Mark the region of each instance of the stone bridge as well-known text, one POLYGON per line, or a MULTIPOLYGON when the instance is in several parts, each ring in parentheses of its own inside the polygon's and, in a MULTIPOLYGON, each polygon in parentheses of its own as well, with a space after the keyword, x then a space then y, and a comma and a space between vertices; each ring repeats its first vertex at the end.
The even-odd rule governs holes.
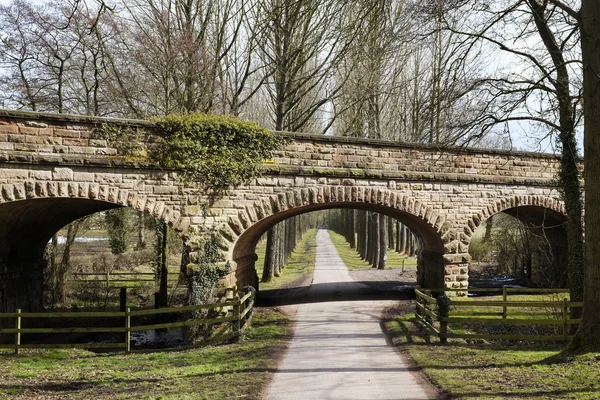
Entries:
POLYGON ((104 139, 100 132, 102 124, 151 131, 151 122, 0 110, 0 311, 19 307, 25 310, 40 309, 45 247, 52 235, 69 222, 89 214, 117 207, 131 207, 168 222, 191 247, 198 232, 211 227, 217 228, 224 238, 223 256, 235 266, 229 280, 257 286, 255 245, 262 234, 277 222, 300 213, 331 208, 354 208, 380 212, 401 220, 421 241, 418 268, 418 283, 428 287, 466 288, 468 284, 468 248, 471 237, 478 225, 495 213, 507 212, 531 224, 534 229, 544 230, 547 246, 561 259, 565 254, 564 211, 554 181, 560 160, 554 155, 451 148, 363 139, 287 134, 290 142, 269 160, 265 160, 263 176, 231 191, 230 195, 217 202, 206 215, 201 209, 202 198, 179 181, 177 171, 169 171, 122 155, 104 139))

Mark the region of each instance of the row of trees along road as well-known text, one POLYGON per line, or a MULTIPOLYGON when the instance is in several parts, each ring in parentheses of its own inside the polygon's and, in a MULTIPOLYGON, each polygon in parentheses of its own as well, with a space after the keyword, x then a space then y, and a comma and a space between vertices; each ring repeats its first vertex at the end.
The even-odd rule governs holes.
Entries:
POLYGON ((559 181, 568 213, 569 277, 572 299, 584 298, 583 320, 571 350, 600 349, 600 316, 592 312, 600 306, 600 269, 593 264, 600 256, 599 191, 596 187, 600 164, 591 157, 585 158, 586 192, 586 238, 584 254, 579 174, 575 163, 578 155, 575 134, 585 116, 584 139, 586 154, 595 154, 600 147, 600 93, 598 89, 600 65, 600 4, 595 0, 425 0, 363 0, 350 2, 333 0, 138 0, 108 3, 103 0, 52 0, 43 4, 16 0, 0 8, 0 98, 4 107, 97 115, 135 117, 199 111, 234 114, 257 121, 272 129, 438 143, 506 145, 507 130, 522 134, 521 123, 530 134, 554 138, 563 155, 559 181))
POLYGON ((391 249, 411 257, 416 256, 419 245, 417 237, 401 222, 383 214, 363 210, 347 209, 329 210, 325 222, 327 227, 345 238, 349 245, 357 251, 363 260, 368 262, 376 269, 385 269, 387 265, 387 250, 391 249))

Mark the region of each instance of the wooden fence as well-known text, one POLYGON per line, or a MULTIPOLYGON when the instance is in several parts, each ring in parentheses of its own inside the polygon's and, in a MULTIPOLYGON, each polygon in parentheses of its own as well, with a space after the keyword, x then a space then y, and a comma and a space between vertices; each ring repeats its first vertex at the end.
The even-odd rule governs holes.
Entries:
MULTIPOLYGON (((155 273, 151 272, 146 273, 144 272, 116 271, 110 272, 77 273, 72 274, 71 282, 82 282, 86 283, 91 282, 98 282, 106 285, 107 286, 121 286, 124 284, 129 284, 143 282, 156 282, 156 278, 155 273)), ((180 273, 178 272, 168 272, 168 280, 178 280, 180 273)))
POLYGON ((241 335, 251 318, 251 313, 254 303, 253 291, 241 297, 235 292, 233 298, 223 300, 212 304, 132 311, 128 308, 123 312, 52 312, 24 313, 19 310, 13 313, 0 313, 0 318, 7 318, 14 319, 14 327, 0 329, 0 334, 9 334, 14 335, 14 344, 0 344, 0 348, 13 349, 18 354, 20 349, 61 348, 110 349, 123 349, 127 352, 144 351, 148 350, 131 350, 131 332, 205 325, 212 325, 214 329, 209 338, 197 344, 185 347, 200 347, 233 339, 241 335), (77 333, 120 333, 124 341, 107 343, 22 343, 22 335, 31 334, 61 334, 77 333), (29 319, 52 319, 61 327, 23 328, 23 322, 29 319), (65 322, 83 318, 88 318, 100 325, 106 325, 106 321, 114 321, 111 326, 73 327, 65 326, 65 322), (148 316, 162 316, 167 314, 180 314, 176 322, 145 324, 148 316), (201 310, 212 310, 216 316, 211 318, 201 319, 185 318, 188 313, 201 310), (132 323, 132 319, 138 319, 137 323, 132 323))
POLYGON ((512 293, 533 294, 551 294, 568 293, 568 289, 544 289, 510 288, 506 287, 500 288, 467 289, 471 293, 483 293, 488 294, 502 291, 502 300, 486 300, 480 299, 470 300, 444 298, 432 295, 447 292, 465 292, 465 289, 426 289, 416 288, 416 307, 415 314, 416 318, 427 330, 429 334, 439 337, 441 342, 446 342, 448 338, 503 340, 560 341, 565 341, 571 339, 570 327, 579 323, 581 319, 570 319, 571 308, 579 308, 583 307, 583 302, 572 302, 565 298, 560 301, 556 300, 542 301, 532 300, 510 301, 508 296, 512 293), (490 334, 473 332, 465 333, 455 333, 452 328, 453 324, 515 325, 546 326, 562 326, 561 335, 520 334, 490 334), (537 313, 532 312, 530 316, 522 313, 509 315, 509 309, 530 309, 542 311, 537 313), (467 310, 474 307, 478 309, 477 315, 452 315, 455 310, 467 310))

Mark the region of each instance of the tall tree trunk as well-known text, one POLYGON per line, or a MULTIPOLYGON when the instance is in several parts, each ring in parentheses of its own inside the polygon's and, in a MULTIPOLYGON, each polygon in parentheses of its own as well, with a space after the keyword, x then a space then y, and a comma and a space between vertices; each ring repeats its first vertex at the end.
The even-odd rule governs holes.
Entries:
POLYGON ((490 242, 492 238, 493 222, 495 215, 492 215, 491 217, 487 219, 485 229, 485 233, 483 241, 486 242, 490 242))
POLYGON ((280 223, 274 227, 273 248, 274 246, 273 261, 274 266, 273 268, 275 277, 280 277, 281 266, 280 261, 281 263, 280 251, 281 253, 281 234, 280 232, 281 228, 280 223))
POLYGON ((573 353, 600 352, 600 284, 600 266, 597 262, 600 258, 600 178, 600 160, 597 156, 600 152, 600 84, 600 3, 596 0, 582 0, 582 8, 580 12, 580 23, 584 71, 583 80, 583 99, 585 120, 584 125, 584 154, 585 208, 585 269, 583 311, 578 329, 566 350, 568 354, 573 353))
POLYGON ((55 273, 54 303, 61 303, 65 301, 66 297, 66 286, 67 276, 70 270, 71 262, 70 260, 72 247, 78 232, 85 219, 81 219, 73 222, 68 225, 67 235, 66 237, 61 261, 55 266, 56 270, 55 273))
POLYGON ((365 211, 367 215, 365 221, 366 227, 365 231, 367 235, 367 239, 365 250, 365 261, 372 265, 373 261, 372 257, 373 251, 373 246, 371 243, 373 240, 373 221, 370 220, 373 218, 373 213, 369 211, 365 211))
POLYGON ((274 277, 274 265, 273 261, 275 258, 274 233, 275 227, 271 227, 267 233, 267 240, 265 253, 265 257, 263 267, 263 272, 261 280, 264 283, 272 281, 274 277))
POLYGON ((362 259, 366 261, 367 239, 367 211, 361 210, 359 213, 359 237, 358 235, 359 243, 359 253, 362 259))
POLYGON ((356 237, 355 233, 356 229, 355 220, 355 210, 353 209, 349 209, 348 212, 348 223, 349 227, 348 229, 349 235, 350 241, 349 239, 349 244, 351 248, 356 248, 356 237))
POLYGON ((142 249, 146 247, 145 236, 145 216, 143 212, 139 212, 138 215, 138 238, 137 249, 142 249))
POLYGON ((158 223, 157 247, 158 252, 157 256, 159 281, 159 295, 158 297, 159 307, 167 307, 168 303, 168 225, 162 221, 158 223))
POLYGON ((399 223, 401 233, 400 234, 400 242, 399 251, 397 251, 401 254, 406 254, 406 250, 407 232, 406 226, 403 224, 399 223))
POLYGON ((400 242, 401 238, 401 226, 400 221, 396 220, 395 221, 396 229, 395 234, 396 238, 395 239, 395 250, 396 252, 400 252, 400 248, 401 246, 400 242))
POLYGON ((408 231, 408 235, 409 249, 408 256, 411 257, 415 257, 416 253, 416 243, 414 234, 410 231, 408 231))
POLYGON ((372 263, 371 267, 377 269, 379 266, 380 257, 380 253, 383 249, 380 249, 381 241, 380 236, 381 238, 380 220, 379 218, 380 214, 376 213, 372 213, 372 224, 373 240, 371 241, 372 249, 372 256, 371 263, 372 263))
POLYGON ((387 247, 393 250, 395 247, 394 225, 393 221, 394 221, 391 217, 387 216, 386 217, 387 233, 388 239, 388 243, 387 247))
POLYGON ((377 268, 381 270, 386 268, 387 262, 388 237, 388 216, 381 214, 379 214, 379 236, 380 234, 379 256, 377 268))

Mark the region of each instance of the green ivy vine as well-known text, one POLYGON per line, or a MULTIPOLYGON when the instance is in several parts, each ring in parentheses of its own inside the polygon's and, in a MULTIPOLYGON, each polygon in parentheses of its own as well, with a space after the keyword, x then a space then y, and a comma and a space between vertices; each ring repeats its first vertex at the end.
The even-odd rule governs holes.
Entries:
POLYGON ((259 175, 261 165, 264 159, 270 158, 272 152, 283 144, 283 138, 254 123, 231 116, 192 113, 184 115, 171 115, 155 120, 157 139, 156 145, 151 148, 150 157, 164 167, 182 171, 182 178, 186 181, 194 184, 205 194, 217 198, 225 194, 227 190, 259 175))

